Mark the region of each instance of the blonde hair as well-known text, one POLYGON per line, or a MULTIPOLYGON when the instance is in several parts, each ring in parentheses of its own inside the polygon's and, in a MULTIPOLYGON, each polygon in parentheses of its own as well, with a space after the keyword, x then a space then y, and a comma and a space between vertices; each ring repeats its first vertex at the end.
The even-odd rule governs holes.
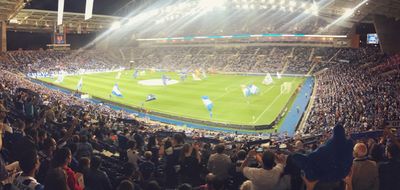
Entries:
POLYGON ((240 190, 251 190, 252 188, 252 182, 249 180, 248 180, 244 182, 243 183, 240 187, 240 190))
POLYGON ((353 151, 353 153, 354 157, 359 158, 361 158, 367 156, 368 152, 368 150, 365 144, 363 143, 358 143, 354 146, 353 151))

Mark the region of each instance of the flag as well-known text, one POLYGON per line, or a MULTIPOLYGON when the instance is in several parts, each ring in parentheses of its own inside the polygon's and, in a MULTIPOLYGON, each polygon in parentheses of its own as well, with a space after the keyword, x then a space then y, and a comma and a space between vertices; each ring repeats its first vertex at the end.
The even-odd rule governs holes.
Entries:
POLYGON ((81 91, 83 83, 83 78, 81 77, 78 83, 76 88, 77 88, 78 91, 81 91))
POLYGON ((119 88, 118 85, 119 84, 115 84, 112 90, 112 94, 119 97, 123 97, 122 93, 121 93, 119 88))
POLYGON ((180 77, 181 82, 182 81, 186 81, 184 80, 188 77, 187 76, 186 72, 183 72, 183 71, 179 73, 180 77))
POLYGON ((210 115, 210 119, 212 116, 213 102, 210 100, 208 96, 202 96, 202 99, 203 103, 208 111, 210 115))
POLYGON ((243 85, 241 86, 242 90, 244 96, 247 97, 251 95, 250 90, 247 86, 243 85))
POLYGON ((280 79, 282 78, 280 73, 278 71, 277 73, 277 78, 280 79))
POLYGON ((136 79, 138 77, 139 71, 137 70, 135 70, 133 74, 133 78, 136 79))
POLYGON ((273 80, 270 74, 268 72, 262 83, 266 85, 268 85, 272 83, 273 81, 273 80))
POLYGON ((94 0, 86 0, 85 16, 84 20, 87 20, 91 18, 92 16, 93 6, 94 0))
POLYGON ((243 95, 246 97, 253 95, 255 95, 259 93, 259 89, 256 85, 252 84, 246 86, 244 85, 241 86, 242 88, 243 95))
POLYGON ((193 73, 192 76, 193 80, 198 81, 202 80, 197 76, 197 75, 193 73))
POLYGON ((64 76, 61 72, 61 74, 59 74, 56 81, 54 82, 57 83, 62 83, 64 78, 64 76))
POLYGON ((202 70, 202 74, 203 78, 207 78, 206 71, 204 70, 202 70))
POLYGON ((120 79, 121 75, 121 71, 119 71, 116 76, 115 79, 118 79, 116 80, 120 79))
POLYGON ((146 103, 147 102, 151 101, 156 100, 156 96, 152 94, 149 94, 146 99, 146 103))
POLYGON ((64 6, 64 0, 58 0, 58 8, 57 21, 57 25, 62 25, 63 18, 64 6))
POLYGON ((166 86, 168 81, 169 79, 170 81, 170 78, 164 74, 162 76, 162 81, 164 86, 166 86))
POLYGON ((256 85, 252 84, 248 86, 249 90, 251 95, 255 95, 259 93, 259 89, 256 85))

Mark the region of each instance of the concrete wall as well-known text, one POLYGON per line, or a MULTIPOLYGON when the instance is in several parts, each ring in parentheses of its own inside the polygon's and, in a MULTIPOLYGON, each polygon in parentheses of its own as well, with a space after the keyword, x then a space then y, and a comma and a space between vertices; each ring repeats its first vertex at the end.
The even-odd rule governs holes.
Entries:
POLYGON ((393 18, 389 18, 385 16, 379 15, 374 15, 374 25, 380 41, 381 48, 384 53, 392 54, 399 53, 400 51, 400 20, 396 20, 393 18))

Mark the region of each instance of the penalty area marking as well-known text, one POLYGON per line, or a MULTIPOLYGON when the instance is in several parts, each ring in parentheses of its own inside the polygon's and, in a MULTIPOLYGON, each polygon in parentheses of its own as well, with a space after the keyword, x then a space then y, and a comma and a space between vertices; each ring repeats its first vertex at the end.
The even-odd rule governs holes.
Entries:
MULTIPOLYGON (((261 117, 262 116, 263 116, 266 111, 270 109, 275 102, 283 95, 281 94, 279 94, 268 107, 267 106, 264 110, 257 118, 253 123, 254 124, 258 122, 258 121, 261 117)), ((293 79, 290 81, 292 82, 295 80, 293 79)))

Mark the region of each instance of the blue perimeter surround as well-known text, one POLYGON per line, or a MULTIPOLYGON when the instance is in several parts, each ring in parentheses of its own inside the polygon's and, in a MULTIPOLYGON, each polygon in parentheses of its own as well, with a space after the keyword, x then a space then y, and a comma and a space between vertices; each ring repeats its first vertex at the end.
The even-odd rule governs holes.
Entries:
MULTIPOLYGON (((290 136, 294 135, 296 128, 302 117, 310 99, 314 84, 314 78, 309 76, 301 87, 299 93, 297 93, 296 98, 285 118, 283 123, 280 129, 279 128, 279 133, 286 133, 290 136), (297 113, 297 106, 299 106, 299 113, 297 113)), ((87 100, 96 104, 102 103, 106 105, 115 110, 122 110, 132 114, 138 115, 138 116, 143 118, 146 117, 152 120, 179 126, 186 126, 190 128, 200 129, 205 130, 217 131, 230 133, 247 134, 259 134, 259 132, 255 132, 239 131, 232 129, 224 128, 209 126, 198 124, 182 121, 161 117, 149 114, 145 114, 132 109, 122 107, 112 104, 103 102, 93 98, 87 100)), ((36 80, 30 80, 36 83, 44 86, 51 89, 55 90, 60 91, 67 94, 71 94, 71 91, 36 80)), ((269 134, 261 134, 264 135, 271 135, 269 134)))
POLYGON ((285 133, 287 132, 289 136, 293 136, 300 121, 303 116, 311 97, 314 85, 314 78, 312 77, 307 77, 299 92, 297 93, 296 98, 286 116, 281 127, 279 128, 279 132, 281 133, 285 133))

